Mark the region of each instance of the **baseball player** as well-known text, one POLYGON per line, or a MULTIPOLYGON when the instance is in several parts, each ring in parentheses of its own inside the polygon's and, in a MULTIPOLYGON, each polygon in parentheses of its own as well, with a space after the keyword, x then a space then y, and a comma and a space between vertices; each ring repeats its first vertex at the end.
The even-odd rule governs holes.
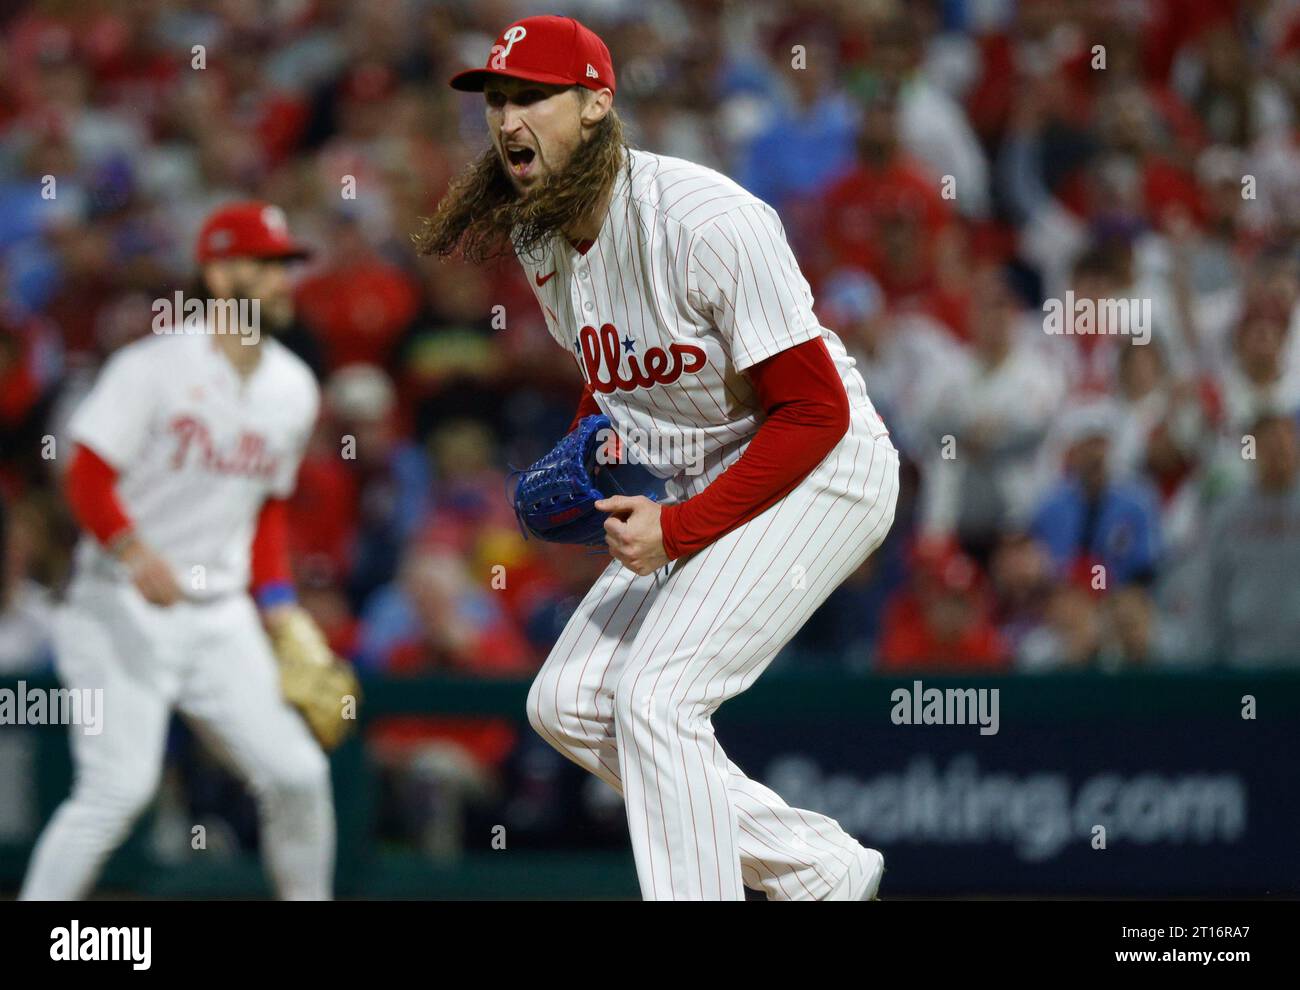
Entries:
POLYGON ((68 425, 73 451, 67 475, 68 501, 83 530, 69 592, 54 626, 57 674, 67 687, 102 689, 104 719, 100 735, 71 731, 76 782, 36 845, 20 896, 26 899, 80 899, 90 891, 104 862, 153 798, 159 781, 170 714, 176 709, 250 787, 258 802, 266 860, 276 893, 287 900, 331 897, 334 827, 328 761, 304 718, 282 697, 281 679, 268 634, 320 635, 295 601, 288 566, 286 504, 319 404, 318 386, 306 365, 260 329, 256 314, 288 303, 287 262, 305 256, 277 207, 255 202, 230 205, 213 213, 201 230, 197 249, 206 296, 247 302, 243 316, 229 323, 189 312, 186 333, 176 325, 125 347, 112 357, 68 425))
POLYGON ((866 560, 892 525, 898 486, 898 456, 840 340, 813 316, 811 295, 773 210, 727 178, 703 166, 627 148, 614 107, 615 76, 606 45, 573 19, 547 16, 523 19, 501 32, 484 67, 456 75, 452 87, 484 93, 491 148, 456 180, 414 238, 421 252, 481 259, 514 248, 557 342, 571 352, 587 385, 575 425, 589 414, 606 414, 623 440, 667 479, 668 499, 616 496, 597 502, 612 562, 580 604, 534 682, 527 705, 531 724, 551 745, 623 793, 642 895, 649 899, 743 899, 745 885, 775 899, 871 899, 883 874, 883 856, 861 845, 824 814, 792 808, 729 761, 714 734, 710 716, 724 701, 747 689, 832 590, 866 560))

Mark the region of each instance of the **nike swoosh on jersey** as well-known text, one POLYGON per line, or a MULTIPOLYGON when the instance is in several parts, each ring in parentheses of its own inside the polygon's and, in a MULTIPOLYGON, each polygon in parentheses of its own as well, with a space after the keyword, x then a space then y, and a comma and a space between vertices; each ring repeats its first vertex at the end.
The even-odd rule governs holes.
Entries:
POLYGON ((549 280, 554 277, 558 270, 554 270, 545 276, 535 275, 536 286, 541 287, 549 280))

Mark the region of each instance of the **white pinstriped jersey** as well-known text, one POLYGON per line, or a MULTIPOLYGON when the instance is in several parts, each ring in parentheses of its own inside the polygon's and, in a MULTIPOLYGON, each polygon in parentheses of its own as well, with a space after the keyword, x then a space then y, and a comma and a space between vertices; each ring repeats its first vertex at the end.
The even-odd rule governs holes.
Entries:
POLYGON ((696 494, 739 457, 761 422, 762 412, 744 371, 776 353, 821 335, 848 392, 854 427, 878 436, 886 430, 837 334, 821 326, 813 312, 813 297, 793 255, 776 212, 732 180, 711 169, 679 159, 632 150, 629 167, 621 170, 598 238, 584 255, 558 235, 536 256, 520 256, 553 337, 572 353, 598 404, 633 449, 638 437, 654 438, 651 446, 636 453, 663 477, 677 476, 688 466, 688 450, 703 456, 703 471, 695 477, 677 477, 669 493, 682 498, 696 494))
MULTIPOLYGON (((191 598, 208 599, 246 589, 249 580, 250 550, 258 514, 265 499, 289 497, 319 408, 319 389, 308 366, 276 340, 263 338, 261 359, 247 378, 242 378, 207 333, 150 336, 125 346, 110 359, 69 423, 69 438, 88 447, 119 471, 117 493, 139 536, 168 562, 191 598)), ((78 545, 78 573, 124 578, 124 569, 88 535, 78 545)))

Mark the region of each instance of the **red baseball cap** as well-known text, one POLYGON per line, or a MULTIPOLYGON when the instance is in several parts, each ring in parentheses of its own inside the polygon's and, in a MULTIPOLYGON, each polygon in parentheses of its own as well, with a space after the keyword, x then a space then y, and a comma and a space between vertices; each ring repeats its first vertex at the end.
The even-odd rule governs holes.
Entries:
POLYGON ((593 90, 605 88, 615 90, 615 76, 608 48, 596 34, 575 19, 552 15, 524 18, 507 27, 490 50, 485 68, 462 71, 449 81, 453 89, 471 92, 482 92, 488 76, 501 76, 559 85, 580 85, 593 90))
POLYGON ((260 201, 250 201, 229 204, 218 209, 207 218, 199 234, 196 253, 200 264, 223 259, 245 257, 292 260, 310 257, 310 251, 291 238, 284 213, 279 207, 260 201))

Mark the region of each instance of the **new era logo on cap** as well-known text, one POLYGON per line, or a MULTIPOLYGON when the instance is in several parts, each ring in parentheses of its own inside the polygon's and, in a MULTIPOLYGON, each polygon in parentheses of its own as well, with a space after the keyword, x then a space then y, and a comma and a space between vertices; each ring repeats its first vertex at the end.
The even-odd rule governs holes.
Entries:
POLYGON ((615 88, 615 76, 608 48, 596 34, 572 18, 548 15, 526 18, 506 28, 490 49, 484 68, 467 70, 454 76, 450 83, 453 88, 464 91, 481 92, 488 77, 495 75, 563 86, 580 85, 590 89, 615 88))

